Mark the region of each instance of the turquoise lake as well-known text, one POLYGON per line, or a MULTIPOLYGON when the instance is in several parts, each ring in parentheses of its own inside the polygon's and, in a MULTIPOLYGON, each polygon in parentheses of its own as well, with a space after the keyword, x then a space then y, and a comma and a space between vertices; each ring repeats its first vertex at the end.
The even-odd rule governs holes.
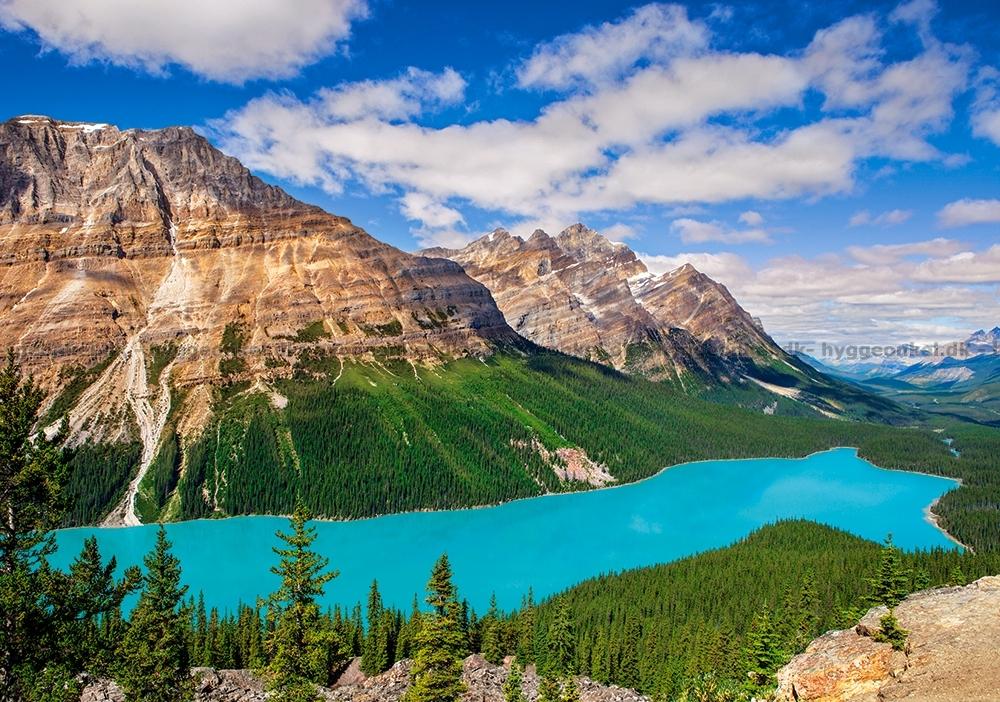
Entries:
MULTIPOLYGON (((758 527, 783 518, 804 518, 834 526, 880 542, 890 531, 899 546, 906 549, 956 546, 925 518, 926 507, 956 485, 955 481, 926 475, 882 470, 858 458, 855 449, 839 448, 800 459, 761 459, 701 462, 675 466, 641 482, 614 488, 533 498, 488 508, 401 514, 348 522, 316 522, 319 549, 341 573, 327 588, 326 604, 364 602, 372 579, 377 578, 386 603, 408 609, 414 594, 422 591, 434 560, 447 550, 461 595, 482 613, 494 591, 502 608, 515 608, 530 585, 539 598, 601 573, 669 561, 732 543, 758 527)), ((232 610, 240 602, 251 603, 275 589, 277 578, 270 573, 277 530, 288 527, 285 518, 257 516, 169 524, 167 530, 191 593, 203 592, 207 605, 232 610)), ((156 526, 126 528, 88 528, 59 530, 54 564, 64 568, 88 536, 97 535, 103 555, 116 555, 121 565, 139 564, 154 542, 156 526)))

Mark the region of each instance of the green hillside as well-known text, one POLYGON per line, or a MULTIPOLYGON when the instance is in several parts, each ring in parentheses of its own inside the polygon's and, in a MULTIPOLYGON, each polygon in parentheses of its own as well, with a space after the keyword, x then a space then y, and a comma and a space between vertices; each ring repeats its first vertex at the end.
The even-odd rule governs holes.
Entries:
MULTIPOLYGON (((988 456, 1000 443, 1000 431, 968 431, 954 436, 963 457, 955 458, 935 432, 821 418, 778 416, 686 395, 675 389, 553 353, 456 360, 438 368, 350 363, 314 356, 295 369, 295 378, 273 382, 273 389, 288 401, 279 409, 268 394, 235 384, 217 391, 214 421, 197 438, 180 441, 169 431, 142 486, 140 505, 144 519, 180 519, 253 513, 290 513, 298 492, 318 516, 352 518, 416 509, 436 509, 492 503, 554 491, 590 488, 586 484, 560 481, 553 469, 556 448, 578 447, 622 482, 644 478, 671 464, 700 459, 771 456, 792 457, 835 446, 858 445, 862 455, 883 467, 913 469, 963 477, 967 486, 947 496, 940 507, 945 524, 959 539, 977 546, 1000 542, 1000 515, 988 496, 1000 493, 988 456)), ((69 523, 93 522, 111 507, 110 499, 100 508, 100 496, 120 496, 113 483, 128 478, 120 472, 100 482, 74 471, 71 492, 90 506, 71 515, 69 523)), ((738 393, 727 401, 742 402, 738 393)), ((86 455, 78 463, 92 465, 86 455)))

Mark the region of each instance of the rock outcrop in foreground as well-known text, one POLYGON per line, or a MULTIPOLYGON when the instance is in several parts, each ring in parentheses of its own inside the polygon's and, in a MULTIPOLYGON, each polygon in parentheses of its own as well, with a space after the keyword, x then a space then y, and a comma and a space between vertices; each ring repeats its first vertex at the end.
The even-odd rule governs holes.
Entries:
MULTIPOLYGON (((356 661, 342 677, 338 685, 320 690, 321 698, 330 702, 398 702, 408 688, 409 660, 398 663, 385 673, 366 679, 357 669, 356 661)), ((196 682, 195 702, 263 702, 267 697, 260 680, 244 670, 217 670, 201 668, 193 672, 196 682)), ((471 702, 500 702, 504 699, 502 686, 510 668, 491 664, 478 655, 467 657, 464 663, 464 679, 469 688, 463 699, 471 702)), ((649 702, 647 698, 634 691, 614 686, 605 686, 581 676, 578 680, 582 702, 649 702)), ((116 684, 97 680, 86 687, 80 702, 124 702, 124 697, 116 684)), ((529 702, 537 699, 538 677, 530 666, 524 676, 523 688, 529 702)))
POLYGON ((894 610, 902 628, 909 631, 905 651, 894 651, 888 644, 876 642, 871 636, 880 629, 879 620, 887 612, 884 607, 874 608, 852 629, 830 632, 812 642, 803 654, 798 655, 778 673, 779 688, 776 697, 781 702, 887 702, 891 700, 911 700, 915 702, 995 702, 1000 699, 1000 576, 982 578, 969 586, 935 589, 911 595, 894 610))

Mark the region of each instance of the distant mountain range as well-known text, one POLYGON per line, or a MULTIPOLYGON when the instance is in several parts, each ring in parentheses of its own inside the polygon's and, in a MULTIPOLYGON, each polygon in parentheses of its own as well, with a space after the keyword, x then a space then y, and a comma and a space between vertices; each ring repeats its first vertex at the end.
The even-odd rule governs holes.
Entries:
POLYGON ((965 347, 970 353, 977 354, 993 354, 1000 353, 1000 326, 996 326, 989 331, 981 329, 973 333, 964 343, 965 347))
POLYGON ((798 357, 825 373, 843 378, 899 402, 932 412, 951 414, 993 424, 1000 424, 1000 326, 989 330, 976 330, 966 340, 940 346, 940 353, 947 355, 886 359, 840 363, 826 363, 804 354, 798 357))

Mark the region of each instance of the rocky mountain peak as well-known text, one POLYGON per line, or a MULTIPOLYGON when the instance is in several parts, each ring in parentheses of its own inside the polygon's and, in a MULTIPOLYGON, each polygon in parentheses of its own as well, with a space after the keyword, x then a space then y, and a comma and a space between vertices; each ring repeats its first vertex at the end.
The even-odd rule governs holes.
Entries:
POLYGON ((613 256, 626 247, 612 242, 596 231, 581 223, 577 223, 565 229, 554 238, 562 250, 578 259, 591 258, 595 256, 613 256))
POLYGON ((683 265, 667 273, 668 276, 672 278, 696 276, 702 276, 703 274, 699 271, 690 263, 684 263, 683 265))
POLYGON ((1000 343, 1000 325, 989 330, 979 329, 971 334, 966 343, 993 343, 995 344, 1000 343))
MULTIPOLYGON (((63 122, 46 117, 14 118, 0 125, 0 223, 57 223, 61 228, 87 227, 89 236, 101 238, 110 228, 128 229, 138 237, 163 235, 170 222, 195 218, 224 226, 235 217, 258 218, 279 210, 284 214, 320 214, 318 209, 305 205, 252 175, 239 161, 221 153, 190 127, 170 127, 158 130, 120 129, 112 125, 63 122)), ((125 256, 136 253, 126 248, 125 256)))
POLYGON ((781 358, 785 356, 751 316, 742 309, 725 288, 688 264, 661 276, 654 276, 628 246, 613 242, 580 222, 553 236, 537 229, 526 242, 518 237, 504 239, 490 234, 459 250, 433 250, 425 253, 449 258, 461 264, 467 272, 490 289, 511 327, 541 345, 653 377, 678 377, 687 372, 717 376, 726 356, 781 358))

